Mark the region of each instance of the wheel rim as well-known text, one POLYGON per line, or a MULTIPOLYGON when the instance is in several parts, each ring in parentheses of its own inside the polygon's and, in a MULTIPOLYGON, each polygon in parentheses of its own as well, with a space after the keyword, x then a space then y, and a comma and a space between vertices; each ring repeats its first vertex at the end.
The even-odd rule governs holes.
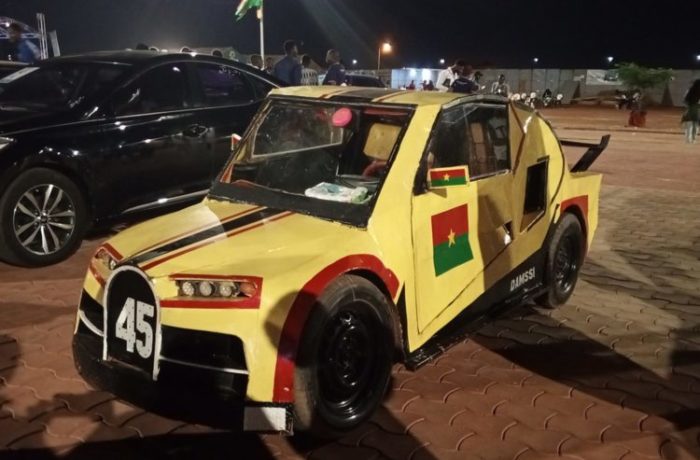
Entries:
POLYGON ((319 388, 322 400, 328 411, 337 417, 349 421, 362 416, 371 400, 369 396, 375 389, 376 383, 381 376, 381 351, 377 349, 380 342, 378 339, 383 333, 376 319, 358 309, 356 304, 345 308, 330 319, 323 334, 319 354, 319 388))
POLYGON ((76 219, 74 204, 69 195, 61 188, 53 184, 43 184, 30 188, 18 199, 13 212, 13 229, 16 238, 23 248, 34 255, 45 256, 53 254, 64 248, 75 232, 76 219))
POLYGON ((562 239, 555 256, 554 263, 554 268, 555 282, 559 291, 566 294, 572 290, 575 283, 578 271, 579 259, 579 245, 576 239, 572 235, 567 235, 562 239))

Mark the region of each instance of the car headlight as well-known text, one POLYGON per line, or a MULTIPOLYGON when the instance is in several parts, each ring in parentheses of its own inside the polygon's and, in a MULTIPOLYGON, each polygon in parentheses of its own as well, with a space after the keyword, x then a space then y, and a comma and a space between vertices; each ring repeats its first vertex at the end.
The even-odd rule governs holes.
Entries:
POLYGON ((14 139, 4 137, 0 137, 0 151, 7 147, 14 142, 14 139))
POLYGON ((116 259, 106 248, 102 247, 96 252, 95 257, 102 265, 112 271, 116 268, 118 262, 116 259))
POLYGON ((224 278, 193 275, 178 275, 177 277, 173 277, 177 285, 179 297, 191 298, 222 299, 252 298, 258 296, 261 283, 260 279, 249 277, 228 277, 224 278))

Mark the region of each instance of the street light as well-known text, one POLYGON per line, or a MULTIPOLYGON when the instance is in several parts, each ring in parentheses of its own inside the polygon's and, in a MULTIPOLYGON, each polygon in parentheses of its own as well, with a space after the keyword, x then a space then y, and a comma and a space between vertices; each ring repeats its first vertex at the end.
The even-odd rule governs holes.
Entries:
POLYGON ((358 61, 355 59, 352 60, 352 65, 355 66, 358 64, 358 61))
POLYGON ((534 89, 534 69, 535 65, 539 62, 539 58, 538 57, 534 57, 532 61, 533 63, 533 65, 531 67, 531 74, 530 87, 530 91, 531 93, 534 89))
POLYGON ((441 64, 439 65, 445 65, 445 61, 446 63, 445 59, 440 59, 439 63, 441 64))
POLYGON ((606 59, 609 64, 612 64, 614 60, 614 57, 612 56, 608 56, 606 59))
POLYGON ((393 49, 392 45, 388 42, 384 42, 380 47, 378 51, 378 63, 377 70, 379 71, 381 68, 381 58, 382 54, 389 54, 391 53, 393 49))

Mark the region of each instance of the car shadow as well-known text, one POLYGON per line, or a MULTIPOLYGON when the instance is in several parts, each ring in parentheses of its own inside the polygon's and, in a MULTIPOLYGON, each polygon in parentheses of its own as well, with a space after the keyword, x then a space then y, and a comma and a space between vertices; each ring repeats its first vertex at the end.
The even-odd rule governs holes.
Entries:
MULTIPOLYGON (((656 433, 676 442, 659 441, 659 453, 666 458, 686 458, 680 450, 679 444, 700 459, 700 309, 700 294, 696 272, 699 266, 697 256, 700 245, 700 228, 693 226, 679 239, 673 222, 661 218, 649 220, 642 212, 638 222, 622 220, 612 224, 604 223, 600 230, 610 248, 600 254, 594 248, 582 270, 578 290, 586 282, 589 286, 587 297, 574 296, 561 312, 537 308, 532 305, 517 308, 505 313, 488 328, 476 333, 471 339, 515 364, 553 381, 567 385, 588 396, 665 420, 668 424, 650 422, 652 428, 642 433, 627 432, 619 441, 623 442, 656 433), (514 320, 530 332, 556 331, 536 344, 529 340, 517 341, 517 334, 508 335, 507 330, 514 320), (568 313, 587 316, 585 322, 568 321, 568 313), (494 340, 489 330, 497 337, 516 337, 505 342, 494 340), (585 323, 589 321, 600 326, 597 332, 585 323), (499 325, 501 318, 510 321, 499 325)), ((636 209, 635 203, 628 202, 629 209, 636 209)))

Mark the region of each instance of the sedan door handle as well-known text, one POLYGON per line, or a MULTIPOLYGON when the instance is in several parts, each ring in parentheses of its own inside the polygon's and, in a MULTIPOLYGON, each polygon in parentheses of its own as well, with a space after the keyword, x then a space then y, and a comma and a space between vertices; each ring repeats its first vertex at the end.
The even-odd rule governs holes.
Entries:
POLYGON ((197 138, 205 135, 209 129, 205 126, 196 124, 188 127, 183 131, 183 135, 187 137, 197 138))

